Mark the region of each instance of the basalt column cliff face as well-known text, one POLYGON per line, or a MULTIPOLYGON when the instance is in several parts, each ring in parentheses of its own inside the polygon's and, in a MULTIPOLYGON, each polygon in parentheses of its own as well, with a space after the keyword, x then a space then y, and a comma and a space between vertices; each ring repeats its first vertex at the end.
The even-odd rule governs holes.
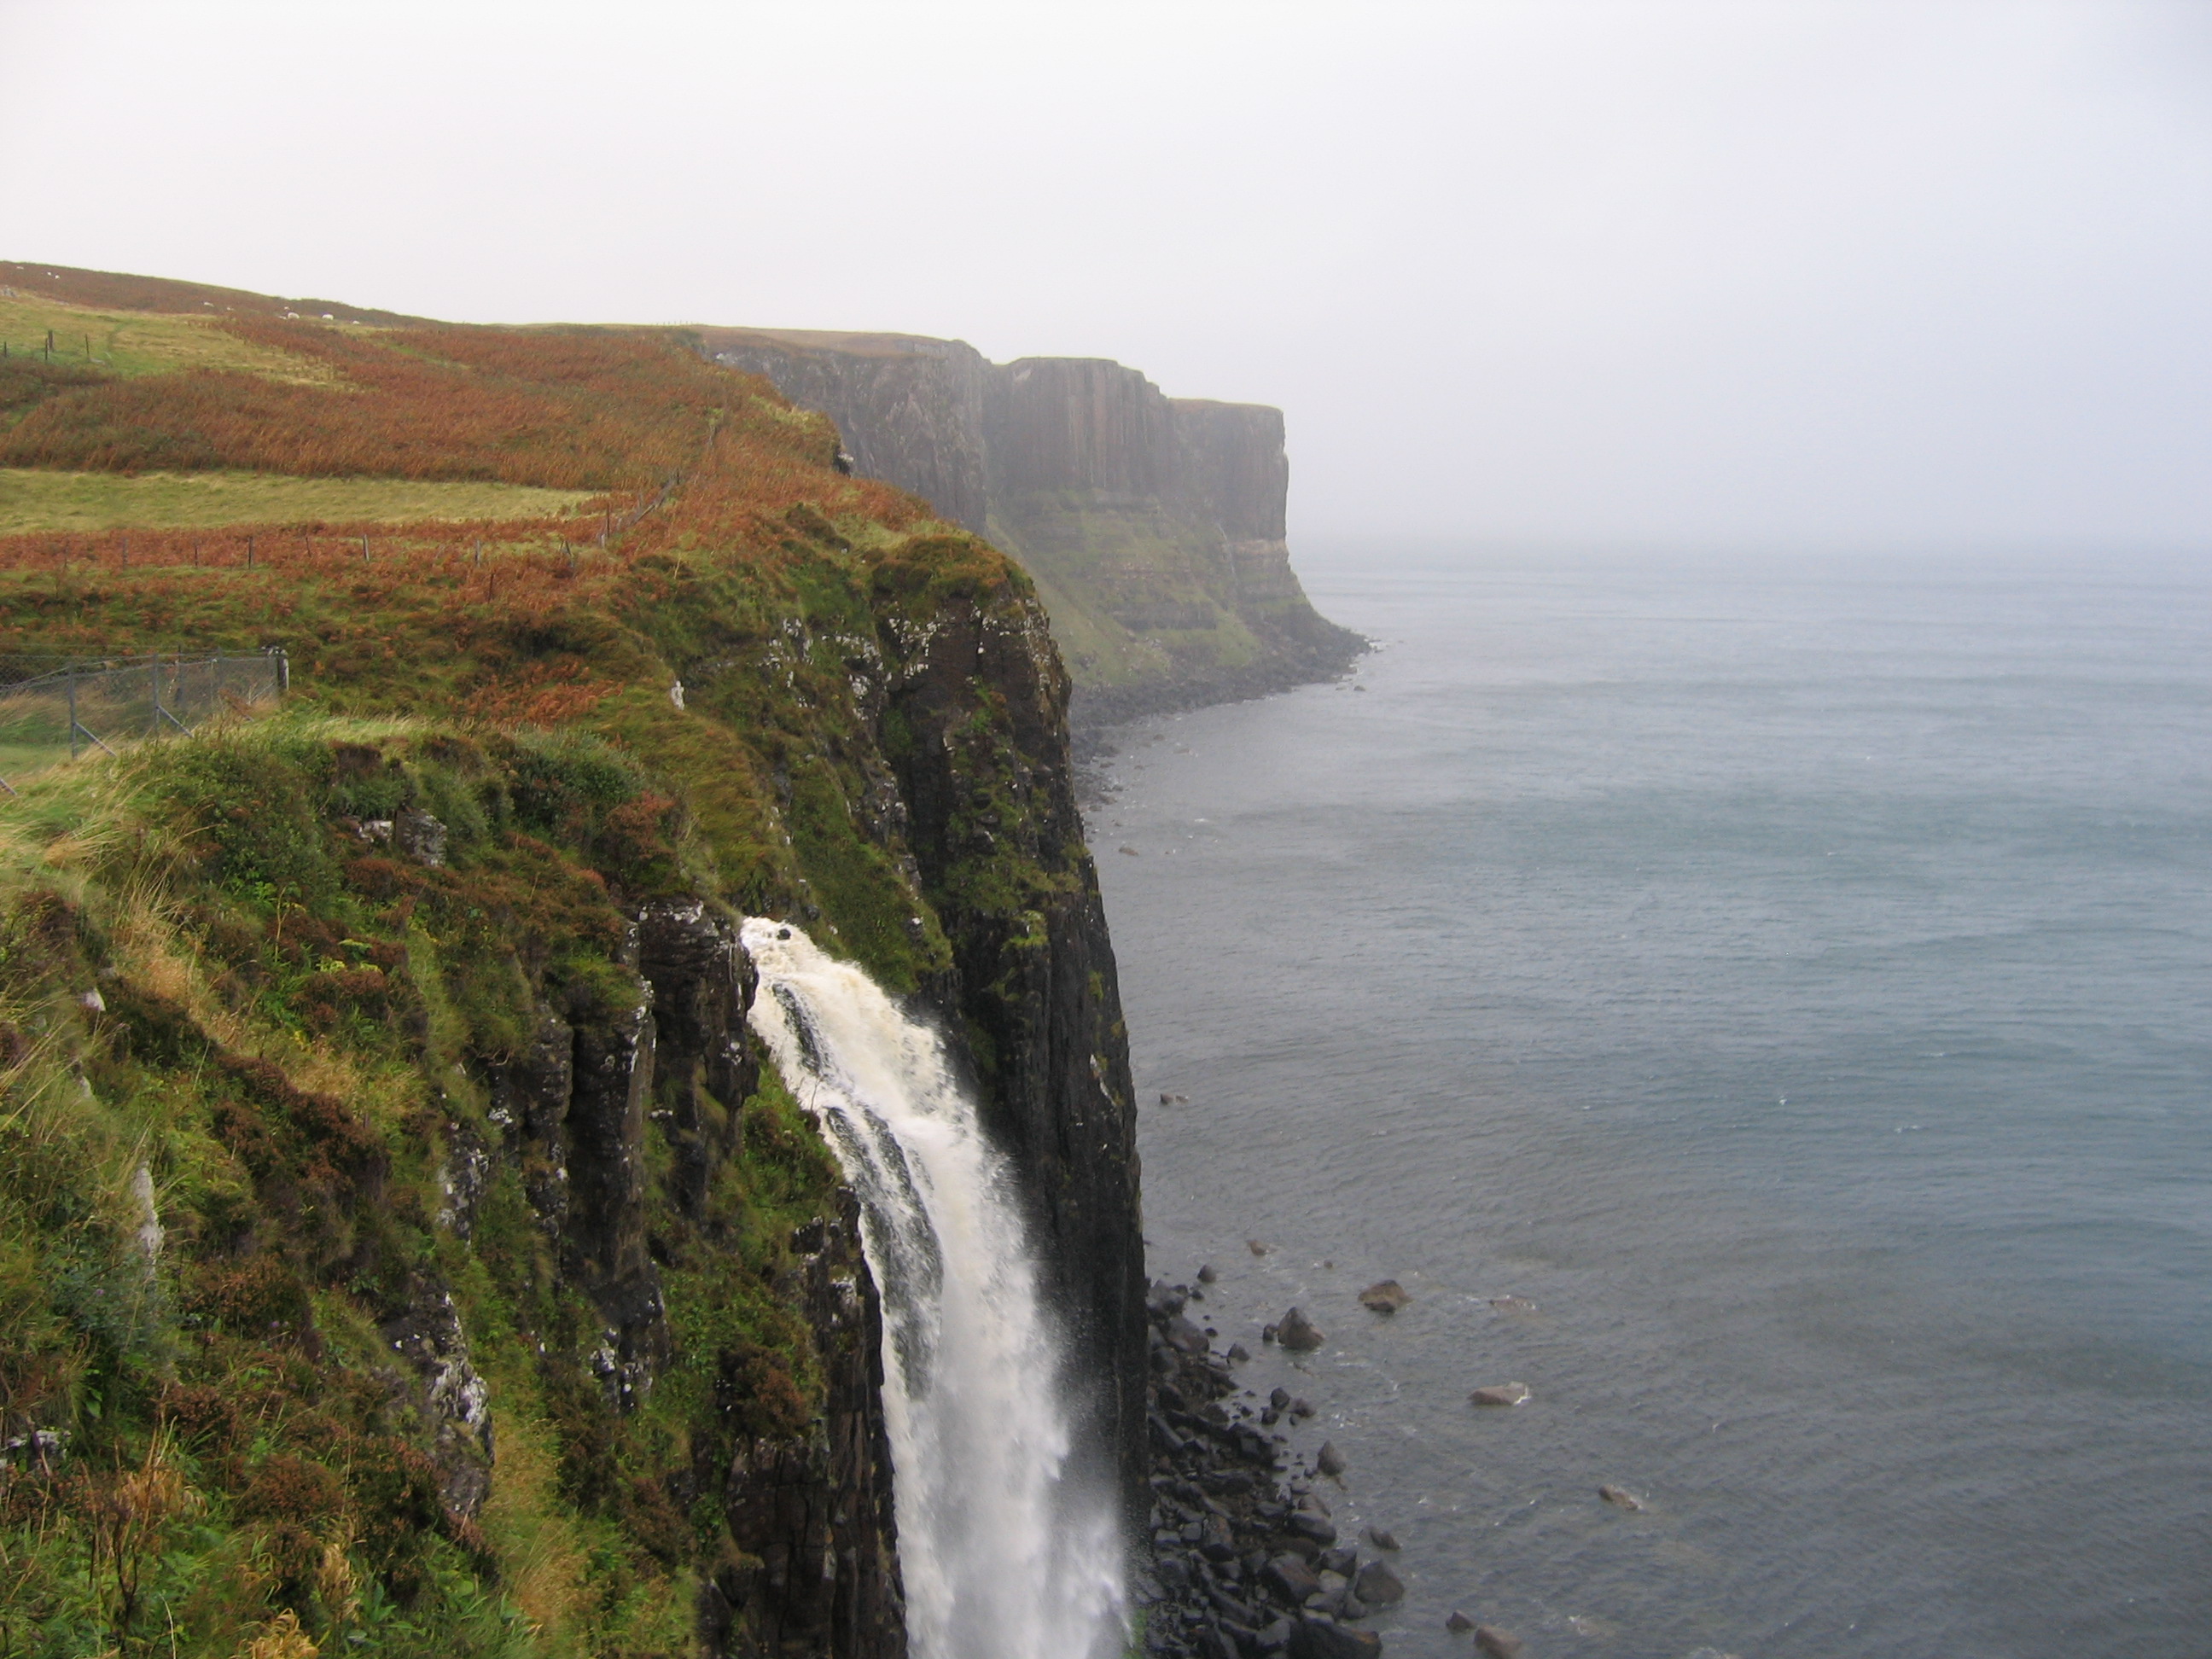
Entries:
MULTIPOLYGON (((989 520, 988 399, 1030 395, 961 348, 900 344, 827 376, 899 415, 860 442, 875 468, 922 478, 939 506, 842 468, 833 424, 668 330, 324 326, 300 302, 58 268, 0 267, 0 328, 76 334, 79 361, 0 357, 0 442, 12 465, 82 475, 120 493, 162 469, 248 471, 271 489, 325 483, 337 453, 363 500, 461 476, 524 488, 477 522, 137 524, 108 537, 49 526, 0 539, 0 649, 102 661, 172 653, 289 653, 289 696, 157 741, 10 762, 0 813, 0 1654, 298 1654, 901 1659, 908 1650, 879 1302, 856 1204, 805 1097, 768 1063, 748 1019, 762 992, 740 919, 781 918, 940 1026, 1009 1164, 1066 1364, 1079 1474, 1118 1487, 1135 1537, 1147 1503, 1146 1297, 1131 1081, 1110 943, 1073 793, 1066 676, 1033 579, 947 514, 989 520)), ((1158 492, 1178 412, 1134 377, 1100 384, 1114 440, 1077 462, 1013 451, 1010 477, 1122 467, 1158 492)), ((1219 440, 1218 471, 1266 465, 1265 434, 1219 440)))
POLYGON ((930 499, 946 519, 981 532, 1020 560, 1036 581, 1076 686, 1075 719, 1092 726, 1163 708, 1254 696, 1340 673, 1364 642, 1315 612, 1290 564, 1284 523, 1288 478, 1281 411, 1264 406, 1170 398, 1138 371, 1104 360, 1036 358, 994 366, 965 343, 902 336, 705 330, 702 337, 716 360, 766 375, 800 405, 822 410, 838 422, 857 471, 889 479, 930 499))

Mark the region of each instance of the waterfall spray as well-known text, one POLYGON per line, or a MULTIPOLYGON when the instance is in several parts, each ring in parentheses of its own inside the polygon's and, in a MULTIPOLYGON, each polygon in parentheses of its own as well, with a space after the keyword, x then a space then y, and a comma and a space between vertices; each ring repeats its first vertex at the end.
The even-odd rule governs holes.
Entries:
POLYGON ((935 1033, 906 1018, 863 972, 825 957, 799 929, 752 918, 742 935, 762 981, 750 1018, 790 1090, 817 1121, 862 1205, 864 1242, 884 1307, 884 1407, 894 1462, 895 1506, 910 1644, 917 1659, 1103 1659, 1121 1644, 1121 1557, 1109 1494, 1072 1490, 1064 1476, 1071 1447, 1060 1381, 1061 1350, 1037 1293, 1036 1271, 1003 1162, 983 1138, 974 1103, 956 1083, 935 1033))

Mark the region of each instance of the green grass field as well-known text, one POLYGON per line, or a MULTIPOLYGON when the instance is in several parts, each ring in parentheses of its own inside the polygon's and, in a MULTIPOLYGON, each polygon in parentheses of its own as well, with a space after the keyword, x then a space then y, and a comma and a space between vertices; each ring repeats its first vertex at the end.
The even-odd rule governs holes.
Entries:
POLYGON ((12 355, 42 355, 49 330, 53 333, 53 359, 131 377, 198 368, 237 369, 282 381, 318 385, 335 383, 339 377, 329 363, 240 340, 198 317, 100 309, 22 295, 0 295, 0 338, 12 355))
POLYGON ((210 528, 235 525, 412 521, 424 520, 510 520, 558 516, 571 511, 590 494, 479 482, 441 483, 380 479, 333 479, 237 471, 129 475, 0 468, 0 534, 50 532, 88 532, 121 528, 210 528))

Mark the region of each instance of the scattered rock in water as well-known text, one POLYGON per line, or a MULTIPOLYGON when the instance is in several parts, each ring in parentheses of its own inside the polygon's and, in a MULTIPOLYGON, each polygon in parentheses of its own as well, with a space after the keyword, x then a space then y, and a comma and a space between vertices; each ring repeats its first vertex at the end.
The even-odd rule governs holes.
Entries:
POLYGON ((1491 1298, 1490 1305, 1498 1311, 1511 1314, 1533 1314, 1538 1310, 1536 1303, 1512 1294, 1491 1298))
POLYGON ((1263 1256, 1269 1253, 1271 1247, 1256 1239, 1248 1239, 1247 1243, 1249 1252, 1255 1256, 1263 1256))
POLYGON ((1118 848, 1119 854, 1133 857, 1141 855, 1137 848, 1130 845, 1123 844, 1118 848))
MULTIPOLYGON (((1280 1432, 1268 1433, 1250 1420, 1260 1398, 1239 1385, 1230 1358, 1193 1343, 1197 1309, 1192 1286, 1158 1282, 1151 1285, 1146 1300, 1150 1369, 1146 1419, 1150 1462, 1149 1546, 1136 1599, 1146 1610, 1148 1659, 1288 1659, 1293 1640, 1327 1659, 1343 1654, 1380 1655, 1377 1638, 1347 1624, 1382 1606, 1358 1595, 1359 1551, 1340 1540, 1320 1487, 1329 1483, 1292 1463, 1280 1432)), ((1285 1407, 1312 1408, 1282 1389, 1271 1396, 1285 1407)))
POLYGON ((1325 1339, 1323 1334, 1309 1321, 1299 1308, 1292 1306, 1276 1327, 1276 1340, 1286 1349, 1295 1352, 1305 1352, 1321 1347, 1325 1339))
POLYGON ((1370 1285, 1359 1293, 1358 1301, 1369 1310, 1380 1314, 1392 1314, 1408 1304, 1413 1298, 1396 1280, 1386 1279, 1370 1285))
POLYGON ((1632 1512, 1644 1510, 1646 1506, 1644 1502, 1625 1488, 1607 1483, 1598 1487, 1598 1495, 1607 1503, 1632 1512))
POLYGON ((1401 1547, 1393 1532, 1389 1529, 1371 1525, 1365 1528, 1364 1535, 1369 1542, 1377 1548, 1395 1553, 1401 1547))
POLYGON ((1322 1474, 1332 1477, 1342 1476, 1348 1466, 1343 1455, 1330 1441, 1325 1441, 1316 1455, 1316 1467, 1322 1474))
POLYGON ((1474 1642, 1477 1648, 1494 1659, 1516 1659, 1522 1650, 1523 1644, 1521 1640, 1510 1633, 1493 1626, 1479 1625, 1474 1631, 1474 1642))
POLYGON ((1215 1270, 1210 1264, 1201 1265, 1196 1275, 1198 1281, 1202 1284, 1210 1285, 1216 1282, 1218 1276, 1215 1270))
POLYGON ((1289 1407, 1292 1398, 1286 1389, 1278 1386, 1272 1390, 1268 1401, 1270 1407, 1279 1412, 1289 1407))
POLYGON ((1471 1402, 1479 1407, 1512 1407, 1524 1402, 1532 1397, 1532 1392, 1525 1383, 1514 1382, 1476 1389, 1469 1396, 1471 1402))
POLYGON ((1464 1633, 1475 1628, 1475 1621, 1463 1612, 1455 1609, 1448 1617, 1445 1622, 1446 1630, 1455 1634, 1464 1633))
POLYGON ((1392 1606, 1404 1598, 1406 1587, 1387 1564, 1373 1560, 1362 1567, 1353 1580, 1352 1589, 1360 1601, 1370 1607, 1392 1606))
POLYGON ((1285 1409, 1285 1413, 1294 1419, 1301 1419, 1313 1417, 1316 1414, 1315 1407, 1303 1397, 1294 1397, 1285 1409))
POLYGON ((1240 1364, 1249 1361, 1250 1358, 1249 1351, 1240 1343, 1233 1343, 1226 1352, 1225 1357, 1230 1362, 1240 1364))

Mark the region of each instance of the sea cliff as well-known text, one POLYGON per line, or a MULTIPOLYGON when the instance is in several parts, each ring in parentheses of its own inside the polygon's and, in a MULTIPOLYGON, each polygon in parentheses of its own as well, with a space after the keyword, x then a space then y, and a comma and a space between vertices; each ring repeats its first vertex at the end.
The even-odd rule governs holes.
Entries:
POLYGON ((1099 359, 1032 358, 994 365, 963 343, 901 335, 704 329, 700 337, 717 361, 766 376, 798 404, 830 415, 860 474, 887 479, 929 500, 946 520, 982 534, 1018 559, 1036 582, 1075 684, 1078 724, 1096 726, 1159 710, 1261 694, 1341 672, 1365 642, 1313 610, 1290 563, 1285 520, 1289 474, 1281 411, 1265 406, 1168 398, 1139 371, 1099 359))
POLYGON ((1146 1313, 1131 1087, 1110 945, 1073 798, 1066 675, 1032 578, 923 501, 839 471, 834 428, 675 331, 478 330, 388 319, 362 330, 83 272, 32 297, 82 328, 82 365, 18 362, 0 426, 0 465, 101 477, 112 495, 160 503, 161 468, 249 470, 289 486, 427 477, 580 495, 567 516, 165 525, 0 538, 0 650, 288 652, 288 705, 73 760, 10 752, 0 827, 0 1645, 88 1655, 159 1641, 176 1654, 658 1653, 894 1656, 906 1650, 881 1383, 880 1314, 850 1194, 744 1024, 755 981, 735 935, 739 915, 787 916, 936 1022, 1010 1162, 1068 1346, 1079 1462, 1144 1515, 1146 1313))

